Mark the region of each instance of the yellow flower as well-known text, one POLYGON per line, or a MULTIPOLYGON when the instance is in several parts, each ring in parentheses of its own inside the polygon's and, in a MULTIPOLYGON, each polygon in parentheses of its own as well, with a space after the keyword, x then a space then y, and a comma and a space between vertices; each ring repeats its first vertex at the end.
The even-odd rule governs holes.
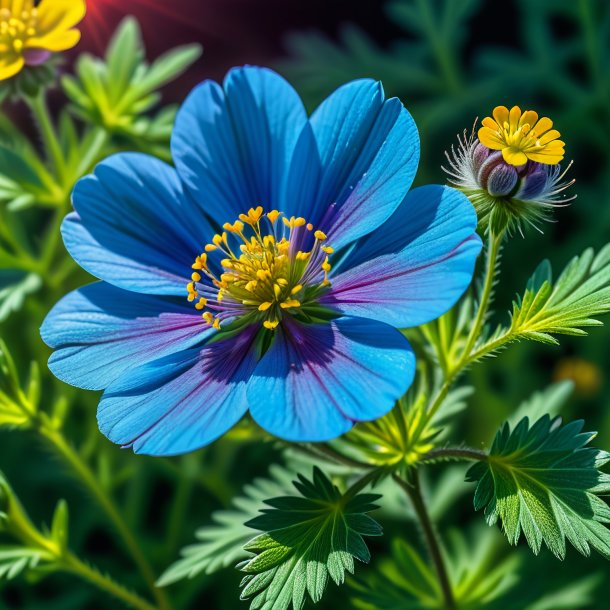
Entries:
POLYGON ((85 0, 42 0, 38 6, 34 7, 34 0, 0 0, 0 80, 8 79, 21 71, 26 63, 38 63, 38 59, 52 52, 65 51, 75 46, 80 39, 80 32, 74 28, 86 14, 85 0))
POLYGON ((504 106, 498 106, 493 111, 493 118, 487 116, 482 122, 482 126, 478 132, 478 137, 481 143, 488 148, 495 150, 501 150, 504 160, 509 164, 516 166, 522 166, 529 160, 543 164, 552 165, 558 164, 564 158, 564 142, 558 139, 561 133, 553 128, 553 122, 545 116, 539 120, 536 111, 528 110, 522 113, 518 106, 514 106, 510 111, 504 106))

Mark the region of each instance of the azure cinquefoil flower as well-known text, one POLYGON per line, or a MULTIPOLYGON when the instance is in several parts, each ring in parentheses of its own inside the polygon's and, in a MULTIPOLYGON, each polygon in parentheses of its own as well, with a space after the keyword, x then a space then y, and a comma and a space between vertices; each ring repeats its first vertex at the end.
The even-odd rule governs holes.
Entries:
POLYGON ((567 197, 563 192, 575 182, 564 179, 572 163, 563 170, 559 164, 564 155, 564 143, 558 140, 560 133, 552 128, 552 121, 546 117, 539 120, 536 112, 528 110, 523 113, 516 105, 510 111, 505 107, 501 106, 494 109, 493 116, 484 119, 476 137, 476 123, 469 137, 465 131, 462 137, 458 137, 458 147, 453 147, 446 155, 449 165, 445 170, 452 185, 466 194, 475 205, 481 226, 493 225, 498 230, 520 228, 524 222, 538 228, 540 221, 547 219, 553 208, 568 203, 576 197, 567 197))
POLYGON ((76 186, 73 197, 75 210, 63 223, 63 237, 69 253, 84 268, 102 280, 66 296, 50 313, 41 329, 44 340, 56 350, 49 363, 57 377, 82 388, 105 390, 98 409, 99 428, 114 442, 148 454, 176 454, 197 448, 221 436, 249 410, 253 419, 268 432, 288 440, 317 441, 335 438, 350 429, 355 421, 375 419, 387 412, 411 384, 415 368, 413 351, 398 329, 434 320, 454 304, 469 284, 480 246, 474 209, 465 196, 448 187, 426 186, 408 192, 418 164, 419 140, 413 119, 397 99, 385 100, 381 84, 368 80, 353 81, 337 90, 308 118, 297 94, 278 74, 266 69, 249 67, 231 70, 222 86, 207 80, 192 92, 178 114, 171 145, 175 168, 142 154, 119 154, 106 160, 76 186))
POLYGON ((84 18, 86 7, 84 0, 42 0, 36 7, 34 0, 0 0, 0 81, 16 76, 26 65, 38 65, 45 62, 53 52, 65 51, 75 46, 80 41, 80 32, 74 28, 84 18))

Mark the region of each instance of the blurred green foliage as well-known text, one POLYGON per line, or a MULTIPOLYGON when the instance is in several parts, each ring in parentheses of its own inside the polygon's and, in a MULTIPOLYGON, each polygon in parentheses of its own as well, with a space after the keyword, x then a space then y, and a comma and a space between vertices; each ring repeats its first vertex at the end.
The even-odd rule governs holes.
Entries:
MULTIPOLYGON (((68 258, 59 240, 59 223, 69 209, 72 184, 103 157, 119 150, 136 149, 166 158, 175 108, 160 106, 160 88, 178 76, 198 57, 199 49, 185 46, 147 64, 137 23, 127 19, 104 59, 82 56, 61 87, 67 101, 52 124, 41 96, 32 97, 31 110, 40 128, 41 142, 27 139, 6 116, 0 115, 0 335, 9 347, 0 346, 0 466, 13 488, 0 481, 0 531, 7 498, 19 498, 27 509, 28 545, 0 550, 0 583, 0 609, 95 610, 117 603, 66 574, 68 551, 91 560, 100 571, 119 576, 123 586, 146 598, 147 565, 161 580, 175 608, 208 607, 237 609, 241 576, 231 565, 247 556, 242 546, 256 534, 244 525, 271 498, 290 494, 295 471, 307 476, 325 457, 319 453, 298 461, 247 422, 204 451, 174 459, 138 458, 111 445, 96 429, 94 393, 76 391, 44 374, 48 352, 37 333, 44 315, 60 296, 91 279, 68 258), (124 527, 140 542, 142 559, 121 532, 124 527), (48 529, 41 526, 58 507, 48 529), (48 129, 57 129, 57 146, 48 129), (66 506, 70 506, 68 543, 66 506)), ((382 80, 387 94, 399 96, 414 116, 421 131, 422 155, 418 183, 443 182, 443 154, 460 132, 499 104, 530 106, 553 118, 575 163, 579 200, 556 213, 556 225, 546 225, 544 236, 533 233, 511 239, 503 252, 504 280, 496 287, 499 316, 488 321, 490 332, 510 309, 515 290, 525 285, 542 257, 560 267, 590 246, 600 249, 610 236, 610 4, 602 0, 516 0, 503 5, 499 20, 497 2, 477 0, 390 0, 378 6, 404 34, 386 44, 374 41, 365 31, 346 22, 336 41, 317 33, 294 33, 287 38, 288 56, 278 63, 312 109, 323 97, 348 80, 369 75, 382 80)), ((440 532, 447 537, 447 570, 461 608, 545 610, 607 607, 597 572, 609 569, 600 557, 585 559, 572 552, 563 565, 544 549, 536 559, 523 548, 512 550, 498 531, 477 525, 468 486, 461 485, 466 468, 433 465, 421 484, 440 532), (453 529, 462 523, 465 534, 453 529)), ((589 429, 599 429, 598 446, 610 446, 610 422, 606 379, 591 393, 583 376, 574 375, 575 394, 569 397, 570 384, 555 385, 518 409, 523 400, 552 381, 561 362, 574 355, 603 372, 610 366, 607 329, 594 329, 588 339, 562 341, 560 347, 517 346, 470 370, 469 381, 476 390, 449 395, 442 412, 462 413, 451 435, 477 447, 490 441, 503 421, 521 413, 537 418, 547 413, 586 417, 589 429)), ((388 610, 438 608, 443 599, 408 504, 385 480, 379 487, 385 501, 374 517, 384 524, 384 538, 369 539, 373 565, 359 567, 357 577, 349 581, 352 608, 388 610)), ((396 411, 380 422, 358 429, 351 440, 355 458, 375 434, 390 448, 390 459, 405 462, 424 453, 439 429, 426 425, 408 440, 403 430, 417 430, 417 411, 410 403, 407 417, 396 411)), ((347 590, 328 586, 318 608, 345 607, 347 590)), ((548 307, 552 287, 539 272, 526 300, 545 288, 548 307)), ((346 473, 330 460, 324 468, 327 475, 342 481, 346 473)), ((570 323, 575 326, 601 310, 592 308, 570 323)), ((468 302, 453 329, 469 318, 468 302)), ((605 290, 605 274, 594 290, 605 290)))

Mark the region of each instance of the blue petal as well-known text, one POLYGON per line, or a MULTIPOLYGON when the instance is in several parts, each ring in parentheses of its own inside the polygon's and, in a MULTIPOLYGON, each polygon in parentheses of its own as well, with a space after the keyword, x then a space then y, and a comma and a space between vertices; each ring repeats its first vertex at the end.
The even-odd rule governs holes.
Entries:
POLYGON ((197 312, 185 301, 162 297, 142 295, 123 290, 104 283, 95 283, 79 289, 67 295, 48 314, 41 328, 42 339, 52 348, 56 349, 49 361, 50 370, 61 380, 81 388, 96 390, 105 388, 127 370, 167 354, 183 350, 203 341, 211 332, 197 312))
POLYGON ((468 287, 472 279, 476 259, 481 249, 481 240, 475 232, 477 219, 473 206, 463 194, 451 188, 432 185, 412 190, 403 203, 387 223, 361 241, 340 267, 338 274, 331 278, 331 289, 322 301, 346 315, 367 317, 401 327, 415 326, 431 321, 444 313, 454 305, 468 287))
POLYGON ((390 326, 369 320, 353 318, 342 318, 326 324, 303 326, 296 322, 287 321, 279 328, 274 342, 257 366, 248 385, 248 400, 253 418, 270 433, 291 441, 321 441, 335 438, 349 430, 355 421, 373 420, 387 413, 412 382, 415 369, 415 358, 409 344, 402 334, 390 326))
POLYGON ((125 289, 156 294, 185 295, 191 271, 191 265, 212 231, 201 211, 184 193, 176 171, 166 164, 152 157, 134 153, 125 153, 113 156, 98 165, 94 174, 79 181, 74 189, 73 202, 76 212, 67 217, 62 229, 65 244, 72 257, 85 269, 97 277, 125 289))
POLYGON ((101 431, 112 441, 121 445, 133 447, 134 452, 152 455, 174 455, 192 451, 212 442, 236 424, 247 410, 246 385, 255 363, 254 352, 251 348, 253 330, 247 330, 237 337, 197 348, 187 350, 153 361, 126 373, 112 384, 105 392, 98 408, 98 423, 101 431))
MULTIPOLYGON (((416 126, 411 116, 396 97, 385 101, 381 83, 366 79, 351 82, 336 90, 313 114, 311 122, 318 145, 323 170, 316 204, 320 215, 332 204, 336 204, 332 224, 321 226, 329 235, 329 243, 337 249, 374 230, 392 214, 407 194, 416 172, 419 159, 419 138, 416 126)), ((316 218, 314 224, 320 221, 316 218)))
POLYGON ((288 212, 293 208, 300 206, 299 201, 308 196, 308 190, 314 188, 319 165, 315 143, 302 102, 292 87, 281 77, 269 69, 247 67, 230 70, 224 84, 224 90, 213 81, 205 81, 190 94, 178 114, 172 138, 172 154, 181 177, 196 200, 217 223, 231 222, 251 207, 261 205, 267 210, 276 209, 288 212), (307 188, 305 193, 296 187, 300 184, 307 188))

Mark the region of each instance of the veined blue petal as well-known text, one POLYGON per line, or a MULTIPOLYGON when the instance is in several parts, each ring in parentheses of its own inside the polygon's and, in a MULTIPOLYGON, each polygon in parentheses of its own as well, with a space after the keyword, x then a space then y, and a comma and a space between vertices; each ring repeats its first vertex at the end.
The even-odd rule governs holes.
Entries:
POLYGON ((419 160, 419 136, 413 119, 397 98, 385 100, 381 84, 364 78, 342 86, 323 102, 313 115, 311 121, 320 153, 322 172, 316 205, 318 217, 311 221, 315 224, 332 203, 336 208, 331 224, 320 227, 329 234, 329 242, 337 249, 371 232, 391 216, 408 192, 416 172, 419 160))
POLYGON ((342 265, 337 275, 331 278, 331 289, 322 301, 346 315, 367 317, 401 327, 416 326, 437 318, 451 308, 471 283, 476 259, 481 249, 481 240, 475 232, 477 221, 475 210, 469 200, 459 191, 446 187, 431 185, 414 189, 387 223, 361 241, 342 265))
POLYGON ((236 337, 176 353, 148 363, 126 373, 106 389, 98 408, 98 423, 101 431, 113 442, 133 448, 134 452, 152 455, 176 455, 197 449, 215 440, 236 424, 247 410, 246 385, 255 364, 254 352, 251 348, 253 329, 247 329, 236 337))
POLYGON ((103 389, 124 373, 153 359, 188 348, 203 341, 211 332, 198 313, 185 300, 139 294, 123 290, 105 283, 95 283, 83 287, 65 296, 48 314, 41 328, 41 336, 48 345, 56 350, 49 359, 49 367, 56 376, 66 382, 81 388, 96 390, 103 389))
POLYGON ((79 181, 74 189, 73 202, 77 214, 67 216, 62 229, 65 244, 72 257, 85 269, 97 277, 127 290, 157 294, 185 295, 192 264, 212 230, 202 213, 184 193, 176 171, 166 164, 152 157, 134 153, 123 153, 111 157, 97 166, 94 174, 79 181))
POLYGON ((297 93, 283 78, 269 69, 253 67, 231 69, 224 83, 224 90, 214 81, 205 81, 190 94, 178 114, 172 138, 172 152, 178 171, 190 192, 204 210, 219 224, 232 221, 251 207, 262 205, 266 210, 277 209, 287 212, 308 194, 301 191, 293 181, 295 176, 309 189, 313 188, 305 172, 315 174, 319 166, 316 162, 317 152, 304 107, 297 93), (289 172, 293 179, 288 183, 289 172))
POLYGON ((390 326, 370 320, 353 318, 340 318, 329 323, 304 326, 294 321, 287 320, 278 328, 274 342, 258 364, 248 385, 248 400, 253 418, 265 429, 272 434, 291 441, 321 441, 335 438, 349 430, 355 421, 369 421, 384 415, 411 384, 415 369, 415 358, 408 342, 400 332, 390 326))

